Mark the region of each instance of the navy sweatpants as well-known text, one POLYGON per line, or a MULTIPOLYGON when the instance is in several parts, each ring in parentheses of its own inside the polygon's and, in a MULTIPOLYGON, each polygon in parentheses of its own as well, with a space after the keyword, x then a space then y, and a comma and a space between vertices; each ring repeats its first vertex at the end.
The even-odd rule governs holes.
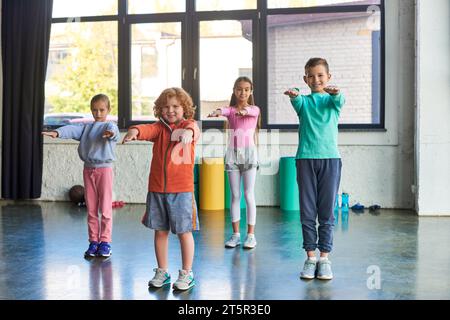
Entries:
POLYGON ((297 175, 297 182, 299 187, 300 201, 300 215, 302 227, 303 241, 303 248, 307 251, 314 251, 317 247, 320 252, 331 252, 333 243, 334 212, 335 198, 339 188, 342 164, 341 159, 296 159, 297 175), (316 226, 316 219, 319 224, 317 233, 316 226))

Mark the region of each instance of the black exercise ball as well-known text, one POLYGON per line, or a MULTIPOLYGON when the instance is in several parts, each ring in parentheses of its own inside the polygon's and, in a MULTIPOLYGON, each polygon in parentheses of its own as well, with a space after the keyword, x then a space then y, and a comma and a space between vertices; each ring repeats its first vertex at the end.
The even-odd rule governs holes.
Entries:
POLYGON ((80 185, 74 185, 69 191, 69 197, 70 201, 78 205, 78 204, 83 203, 85 202, 84 191, 84 186, 80 185))

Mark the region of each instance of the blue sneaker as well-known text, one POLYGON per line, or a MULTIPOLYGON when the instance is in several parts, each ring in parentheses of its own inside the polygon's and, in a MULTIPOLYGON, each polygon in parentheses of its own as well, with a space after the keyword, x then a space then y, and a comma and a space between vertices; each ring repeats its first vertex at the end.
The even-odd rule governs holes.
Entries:
POLYGON ((107 242, 100 242, 99 247, 97 252, 97 256, 106 257, 112 256, 110 255, 112 254, 111 245, 107 242))
POLYGON ((321 259, 323 260, 319 260, 318 265, 317 278, 323 280, 330 280, 333 278, 333 274, 331 268, 331 262, 327 259, 321 259))
POLYGON ((99 247, 99 243, 95 241, 91 241, 87 250, 86 252, 85 250, 85 256, 88 257, 93 257, 97 255, 98 247, 99 247))
POLYGON ((316 260, 307 259, 304 264, 303 270, 302 271, 300 275, 300 278, 305 279, 314 279, 315 277, 317 262, 316 260))

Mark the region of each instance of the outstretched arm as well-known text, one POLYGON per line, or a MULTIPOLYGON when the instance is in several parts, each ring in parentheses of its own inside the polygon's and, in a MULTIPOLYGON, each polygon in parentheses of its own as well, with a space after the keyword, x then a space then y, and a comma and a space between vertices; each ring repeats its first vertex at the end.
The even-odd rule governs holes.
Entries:
POLYGON ((240 116, 244 116, 248 115, 248 110, 244 109, 240 110, 235 113, 235 115, 240 116))
POLYGON ((110 139, 114 141, 118 141, 120 137, 120 133, 118 128, 115 124, 110 122, 108 125, 107 130, 105 130, 102 136, 103 138, 110 139))
POLYGON ((80 141, 81 138, 85 128, 85 125, 66 125, 53 130, 51 130, 58 133, 57 137, 63 139, 73 139, 79 141, 80 141))
POLYGON ((164 128, 160 121, 159 121, 152 124, 148 124, 134 125, 130 127, 122 142, 123 143, 133 140, 151 141, 153 142, 157 138, 164 128))
POLYGON ((218 117, 222 115, 222 113, 221 109, 217 109, 215 110, 210 113, 209 113, 207 117, 218 117))
POLYGON ((135 128, 130 128, 127 133, 124 137, 122 141, 122 144, 133 140, 137 140, 137 137, 139 133, 139 130, 135 128))
POLYGON ((56 131, 45 131, 41 133, 44 136, 48 136, 52 138, 57 138, 58 136, 58 132, 56 131))
POLYGON ((196 121, 191 120, 187 120, 189 121, 188 125, 184 128, 180 129, 176 129, 172 134, 171 139, 173 141, 179 141, 183 143, 184 144, 189 144, 193 142, 193 141, 197 142, 200 137, 200 130, 196 122, 196 121))
POLYGON ((104 138, 110 138, 114 136, 114 132, 109 130, 108 130, 104 131, 104 132, 102 136, 104 138))
POLYGON ((181 134, 180 139, 181 143, 186 145, 188 144, 191 144, 193 140, 194 132, 192 129, 185 129, 183 133, 181 134))
POLYGON ((336 95, 340 93, 340 89, 338 87, 334 86, 326 86, 328 87, 324 88, 324 91, 331 95, 336 95))
POLYGON ((344 97, 341 93, 339 88, 335 86, 329 86, 323 89, 330 95, 330 100, 333 107, 340 111, 345 102, 345 98, 344 97))
POLYGON ((284 92, 284 94, 289 96, 291 99, 296 98, 299 94, 299 92, 298 88, 290 88, 284 92))
POLYGON ((240 110, 237 112, 236 113, 237 116, 243 116, 258 117, 260 112, 259 108, 256 106, 248 106, 241 110, 240 110))
POLYGON ((299 114, 300 116, 300 111, 302 108, 303 103, 303 99, 301 95, 299 93, 299 89, 297 88, 290 88, 283 93, 288 96, 289 96, 291 103, 298 116, 299 114))

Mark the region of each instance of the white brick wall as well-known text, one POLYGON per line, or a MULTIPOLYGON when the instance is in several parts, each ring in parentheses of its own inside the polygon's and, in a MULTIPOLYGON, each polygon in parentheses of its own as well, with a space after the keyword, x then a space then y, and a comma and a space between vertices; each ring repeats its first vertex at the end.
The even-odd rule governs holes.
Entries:
POLYGON ((303 81, 304 65, 310 57, 322 57, 327 59, 332 77, 330 83, 339 86, 346 97, 346 103, 341 115, 340 123, 371 123, 372 101, 372 36, 366 25, 366 18, 354 18, 350 19, 275 27, 268 29, 269 87, 269 123, 294 124, 298 123, 297 116, 290 106, 289 99, 283 95, 283 91, 290 87, 299 87, 302 94, 309 94, 310 90, 303 81))

